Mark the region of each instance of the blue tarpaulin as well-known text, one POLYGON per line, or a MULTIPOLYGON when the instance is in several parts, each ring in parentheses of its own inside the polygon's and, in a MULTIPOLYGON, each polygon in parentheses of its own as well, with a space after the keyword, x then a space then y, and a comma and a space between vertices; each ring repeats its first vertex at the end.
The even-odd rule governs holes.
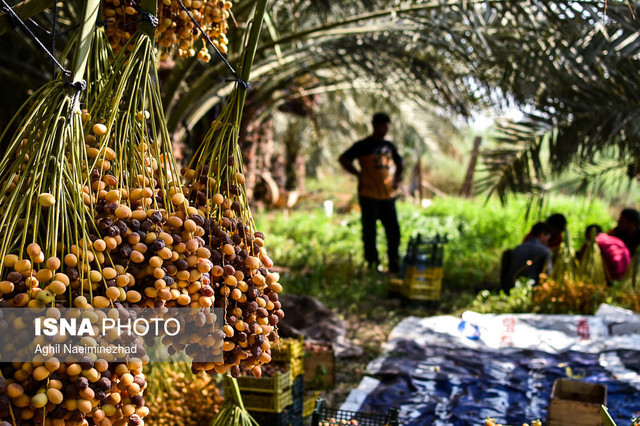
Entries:
POLYGON ((480 425, 489 416, 501 423, 517 425, 537 419, 545 420, 554 379, 567 378, 607 385, 607 406, 619 426, 628 425, 630 418, 640 410, 640 347, 637 335, 611 336, 608 331, 613 320, 595 317, 513 315, 505 316, 483 316, 473 313, 465 323, 456 317, 408 318, 402 321, 391 334, 384 356, 370 364, 369 369, 378 381, 368 380, 366 388, 352 393, 343 408, 366 412, 383 413, 394 406, 400 408, 402 424, 407 426, 430 425, 480 425))

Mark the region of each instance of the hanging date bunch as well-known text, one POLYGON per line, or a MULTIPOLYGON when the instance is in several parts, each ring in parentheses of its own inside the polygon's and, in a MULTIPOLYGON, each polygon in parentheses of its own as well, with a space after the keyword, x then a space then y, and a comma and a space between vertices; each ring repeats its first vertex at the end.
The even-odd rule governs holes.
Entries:
POLYGON ((239 124, 245 88, 236 87, 219 117, 214 122, 195 158, 191 167, 182 171, 185 183, 184 191, 192 205, 204 213, 207 220, 204 237, 210 249, 212 266, 210 284, 216 294, 216 305, 225 309, 225 323, 224 364, 215 366, 217 372, 230 371, 233 376, 240 375, 240 365, 250 368, 255 376, 261 376, 261 365, 270 362, 270 348, 278 339, 277 324, 284 316, 278 296, 282 289, 278 274, 268 271, 274 266, 266 250, 266 235, 256 230, 247 198, 241 153, 238 141, 239 124))
POLYGON ((91 108, 90 120, 92 124, 87 140, 90 176, 84 204, 93 207, 96 226, 92 235, 93 245, 110 257, 117 267, 126 268, 129 280, 124 286, 134 292, 128 301, 142 307, 180 307, 211 308, 215 299, 212 289, 206 283, 212 269, 211 254, 203 238, 206 221, 203 212, 188 203, 184 195, 179 173, 173 155, 160 98, 153 43, 147 32, 139 31, 131 42, 132 52, 121 52, 115 60, 112 74, 104 89, 114 96, 104 97, 91 108))
POLYGON ((76 363, 61 362, 54 358, 32 363, 7 363, 3 365, 0 380, 0 425, 37 424, 58 426, 91 424, 105 426, 115 424, 144 425, 143 419, 150 413, 141 394, 147 385, 142 369, 142 363, 113 363, 100 359, 93 361, 87 357, 76 363))
MULTIPOLYGON (((212 268, 208 283, 215 293, 215 306, 224 309, 224 327, 223 361, 214 364, 214 370, 219 373, 229 372, 233 377, 240 376, 240 366, 249 368, 257 378, 262 374, 261 366, 271 361, 271 346, 278 341, 277 325, 284 316, 278 296, 282 289, 278 274, 268 270, 274 266, 267 253, 267 237, 257 230, 248 202, 239 141, 239 128, 248 87, 248 82, 266 7, 266 0, 259 0, 244 51, 241 76, 227 63, 237 82, 220 114, 211 127, 189 167, 182 170, 184 186, 183 191, 189 202, 203 212, 205 219, 203 238, 211 252, 212 268)), ((226 410, 215 420, 224 422, 230 413, 245 413, 241 403, 232 410, 226 410)), ((194 363, 193 369, 211 371, 206 364, 194 363)), ((240 415, 244 424, 251 424, 250 416, 240 415)), ((234 378, 231 382, 237 388, 237 383, 234 378)))
POLYGON ((132 51, 121 51, 116 58, 111 76, 103 89, 113 96, 100 98, 92 107, 89 120, 92 124, 87 139, 89 182, 85 190, 85 204, 93 211, 96 225, 90 237, 94 246, 112 260, 117 268, 126 269, 126 275, 117 286, 123 288, 126 302, 144 308, 196 308, 200 313, 191 319, 202 333, 195 339, 189 339, 183 334, 164 336, 163 341, 171 353, 183 351, 194 360, 204 362, 205 370, 216 373, 212 359, 222 358, 224 332, 215 324, 214 306, 217 296, 210 284, 213 268, 212 251, 204 237, 210 222, 203 211, 188 203, 174 159, 160 98, 151 26, 135 34, 130 43, 132 51))
POLYGON ((111 65, 114 59, 114 55, 108 40, 104 26, 96 26, 92 40, 91 47, 88 53, 88 59, 85 73, 87 84, 84 94, 83 103, 88 106, 93 104, 98 100, 111 72, 111 65))
MULTIPOLYGON (((225 0, 158 0, 158 23, 155 36, 158 46, 162 49, 164 56, 176 54, 180 57, 191 57, 196 56, 205 62, 210 61, 210 56, 203 44, 197 42, 200 37, 196 23, 203 29, 219 50, 223 53, 227 52, 228 39, 226 35, 229 27, 229 21, 232 17, 231 12, 232 2, 225 0)), ((103 14, 107 23, 107 33, 111 45, 114 51, 118 52, 124 47, 135 32, 140 18, 140 10, 135 0, 103 0, 103 14)))
MULTIPOLYGON (((71 72, 62 68, 58 78, 34 93, 20 110, 0 138, 8 148, 0 162, 0 227, 4 235, 0 248, 0 308, 6 309, 0 319, 0 332, 4 336, 18 337, 25 324, 23 317, 25 311, 13 308, 47 308, 46 316, 59 319, 61 308, 84 308, 118 306, 108 298, 110 281, 124 276, 124 270, 115 268, 108 258, 95 250, 90 239, 92 218, 85 204, 87 148, 85 137, 86 114, 79 109, 79 99, 86 85, 81 79, 87 60, 87 47, 90 43, 98 7, 97 2, 88 1, 85 6, 85 21, 71 72)), ((42 353, 3 363, 0 367, 0 424, 39 424, 56 425, 79 424, 130 424, 141 425, 148 412, 142 394, 146 386, 142 361, 109 362, 92 354, 70 362, 42 353)), ((44 343, 42 336, 37 336, 33 343, 44 343)), ((24 30, 24 23, 14 16, 24 30)))
MULTIPOLYGON (((265 249, 265 236, 256 230, 247 201, 238 140, 238 128, 245 89, 235 90, 228 105, 208 134, 195 164, 202 165, 177 173, 158 91, 152 39, 149 33, 141 31, 129 42, 130 52, 121 52, 113 67, 113 74, 105 90, 115 95, 98 102, 91 110, 92 132, 88 139, 88 157, 93 158, 88 203, 96 203, 98 234, 112 234, 104 238, 107 252, 116 265, 125 266, 132 277, 139 300, 130 302, 149 307, 189 307, 202 309, 206 316, 210 308, 224 308, 224 326, 197 340, 186 342, 179 336, 165 336, 163 342, 171 352, 184 350, 194 360, 192 369, 206 371, 212 374, 230 372, 237 377, 240 364, 251 367, 255 375, 261 375, 260 365, 270 361, 270 347, 277 339, 277 324, 283 316, 278 295, 282 288, 277 274, 267 271, 273 265, 265 249), (198 361, 219 355, 222 360, 215 362, 198 361)), ((202 325, 211 323, 202 317, 202 325)))

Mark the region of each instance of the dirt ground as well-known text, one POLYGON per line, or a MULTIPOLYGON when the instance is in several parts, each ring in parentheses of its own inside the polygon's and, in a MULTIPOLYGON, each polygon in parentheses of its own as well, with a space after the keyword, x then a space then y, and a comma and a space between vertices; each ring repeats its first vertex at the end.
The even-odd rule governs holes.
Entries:
POLYGON ((401 309, 399 300, 383 300, 374 308, 363 314, 357 314, 341 315, 347 329, 346 337, 363 349, 363 356, 356 358, 336 358, 336 386, 331 389, 321 392, 321 396, 326 400, 329 407, 338 408, 347 398, 350 391, 358 386, 361 380, 366 374, 366 368, 369 362, 381 355, 390 332, 397 323, 409 313, 401 309))
POLYGON ((333 388, 323 391, 320 396, 326 400, 329 407, 338 408, 347 398, 350 391, 358 387, 359 383, 366 374, 366 369, 369 362, 380 356, 383 352, 391 330, 404 318, 410 316, 423 317, 442 314, 455 314, 458 308, 455 302, 457 294, 448 294, 442 298, 442 302, 427 309, 420 304, 413 305, 409 307, 403 306, 400 299, 390 297, 379 300, 373 300, 360 307, 356 312, 341 312, 339 315, 346 326, 346 337, 363 349, 363 356, 356 358, 336 358, 336 384, 333 388))

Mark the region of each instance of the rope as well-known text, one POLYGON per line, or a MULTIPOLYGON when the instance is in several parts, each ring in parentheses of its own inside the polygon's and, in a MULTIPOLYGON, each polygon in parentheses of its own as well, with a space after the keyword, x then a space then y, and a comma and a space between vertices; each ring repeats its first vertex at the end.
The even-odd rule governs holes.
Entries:
MULTIPOLYGON (((54 4, 52 14, 52 21, 51 40, 51 54, 54 55, 55 53, 55 42, 56 34, 57 18, 58 12, 57 5, 57 1, 54 0, 54 4)), ((55 65, 52 65, 52 78, 55 78, 55 65)))
POLYGON ((3 4, 1 8, 0 9, 1 10, 5 11, 6 14, 10 24, 13 29, 17 28, 18 24, 18 22, 14 16, 14 14, 8 13, 5 9, 6 4, 3 0, 3 4))
POLYGON ((146 22, 150 24, 154 27, 157 27, 159 21, 157 17, 151 13, 142 9, 136 2, 132 0, 132 6, 140 15, 140 19, 136 21, 131 22, 125 25, 130 25, 139 22, 146 22))
POLYGON ((29 36, 46 54, 55 66, 60 69, 65 76, 68 84, 74 87, 70 79, 72 73, 61 65, 55 57, 43 44, 13 10, 6 2, 5 0, 0 0, 2 4, 0 9, 7 14, 12 26, 19 27, 29 35, 29 36))
POLYGON ((75 82, 70 82, 67 79, 67 83, 76 90, 71 103, 69 112, 69 116, 67 120, 67 124, 70 125, 71 121, 71 115, 75 106, 79 101, 80 93, 87 89, 87 85, 86 80, 82 79, 75 82))
MULTIPOLYGON (((56 66, 63 74, 67 85, 74 88, 76 92, 72 99, 71 110, 72 110, 79 98, 80 93, 86 89, 87 85, 86 80, 81 80, 74 82, 71 79, 73 73, 69 70, 65 69, 55 57, 52 52, 50 52, 38 38, 6 2, 5 0, 0 0, 1 4, 0 9, 5 12, 13 28, 20 27, 46 54, 52 62, 54 66, 54 75, 56 66)), ((55 43, 55 14, 54 16, 54 25, 52 33, 53 42, 55 43)), ((56 13, 54 8, 54 13, 56 13)))
POLYGON ((187 14, 191 20, 200 32, 209 45, 213 48, 219 57, 226 65, 233 75, 234 79, 227 79, 224 81, 233 81, 237 82, 240 86, 246 90, 250 87, 250 83, 242 80, 235 70, 220 51, 215 45, 210 38, 190 12, 181 0, 176 0, 181 7, 187 14))
MULTIPOLYGON (((46 29, 39 25, 36 21, 29 17, 28 21, 31 25, 43 33, 51 37, 52 33, 52 32, 46 29)), ((55 33, 55 37, 71 32, 79 27, 79 24, 76 24, 69 27, 65 30, 55 33)))

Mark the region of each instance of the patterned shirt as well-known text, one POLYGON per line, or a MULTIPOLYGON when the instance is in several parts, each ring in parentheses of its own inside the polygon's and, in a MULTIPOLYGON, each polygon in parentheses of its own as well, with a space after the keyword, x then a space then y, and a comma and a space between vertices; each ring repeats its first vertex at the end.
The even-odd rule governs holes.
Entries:
POLYGON ((387 199, 391 199, 395 197, 395 191, 393 184, 395 169, 402 161, 395 147, 391 142, 386 140, 378 141, 370 136, 357 142, 344 152, 343 156, 350 161, 358 159, 361 171, 358 184, 358 192, 360 196, 383 200, 387 199))

